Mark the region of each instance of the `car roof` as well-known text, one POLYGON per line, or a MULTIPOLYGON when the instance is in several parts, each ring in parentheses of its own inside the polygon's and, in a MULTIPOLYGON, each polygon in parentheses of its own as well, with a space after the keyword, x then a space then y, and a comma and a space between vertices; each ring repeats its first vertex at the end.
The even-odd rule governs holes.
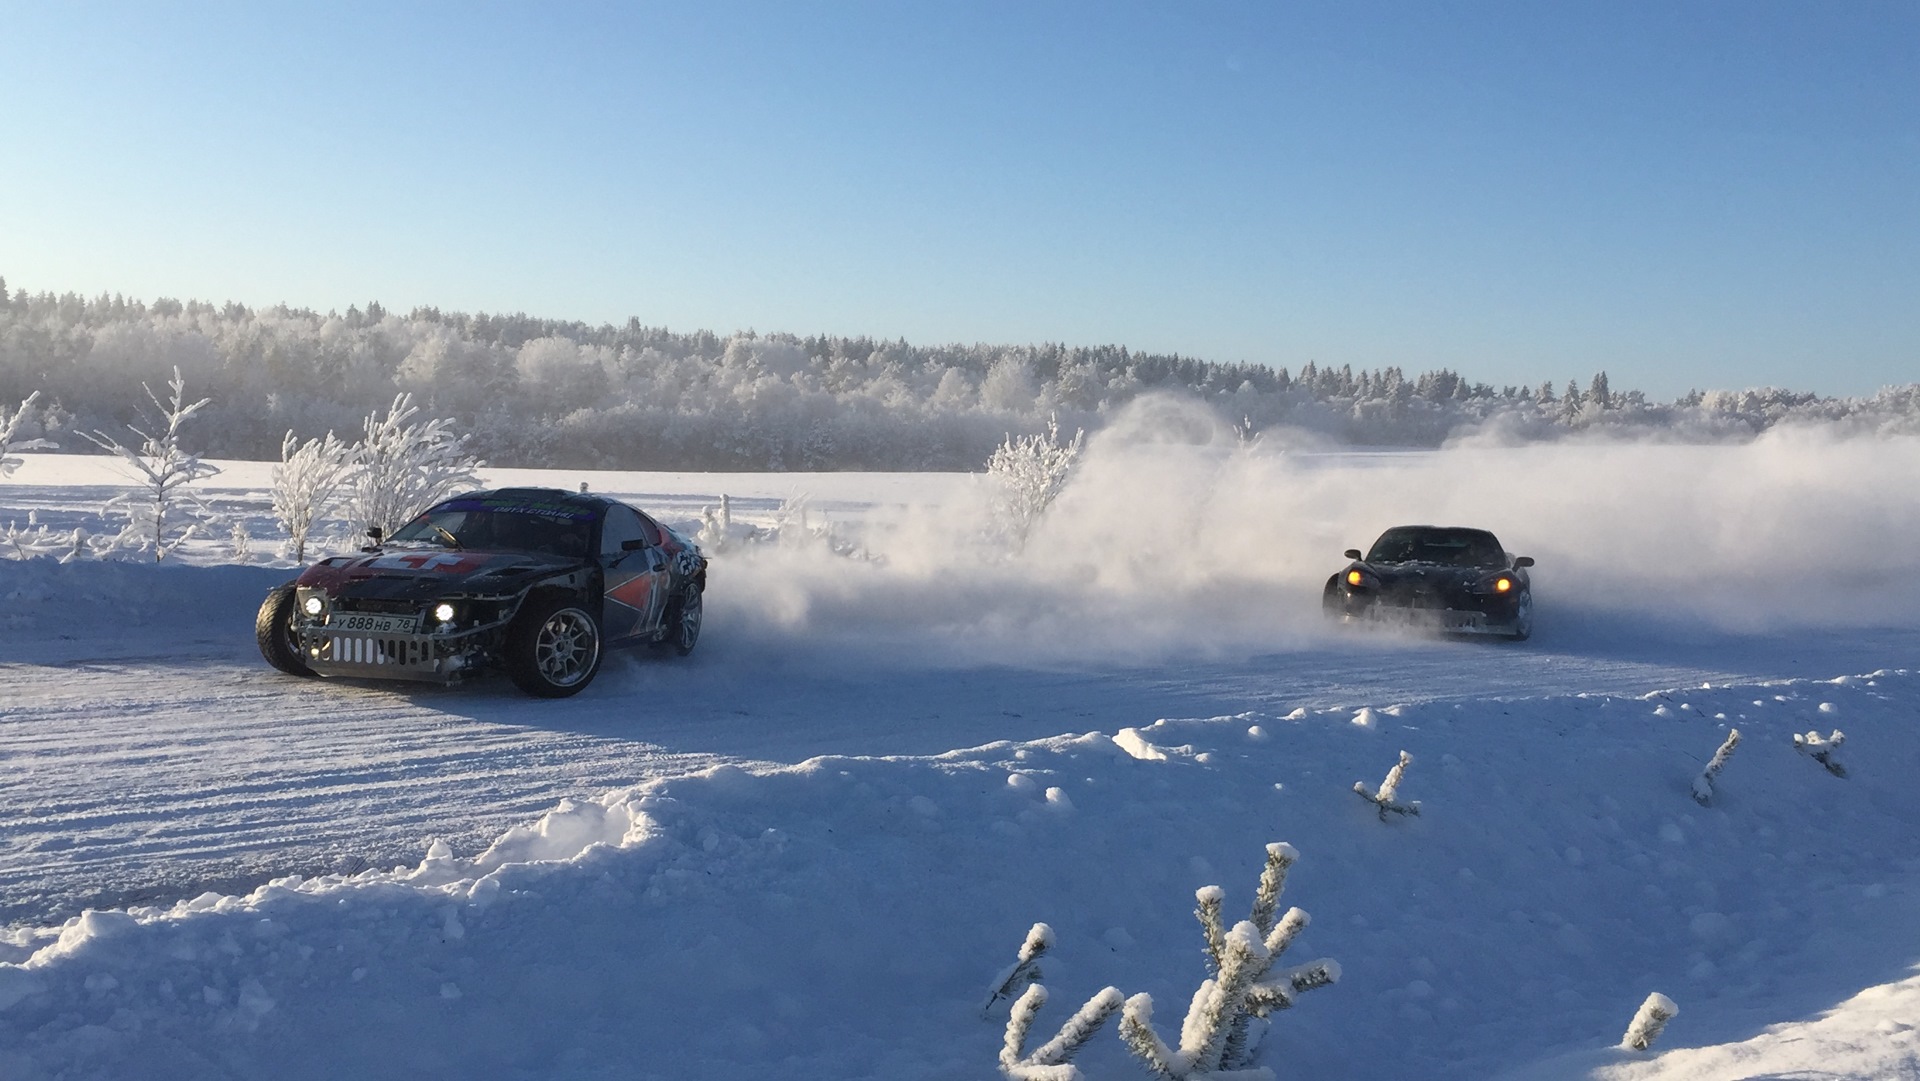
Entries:
POLYGON ((582 509, 598 511, 612 505, 624 505, 615 500, 596 494, 575 492, 557 488, 523 486, 471 491, 459 494, 441 502, 448 502, 461 499, 492 498, 520 499, 572 505, 582 509))

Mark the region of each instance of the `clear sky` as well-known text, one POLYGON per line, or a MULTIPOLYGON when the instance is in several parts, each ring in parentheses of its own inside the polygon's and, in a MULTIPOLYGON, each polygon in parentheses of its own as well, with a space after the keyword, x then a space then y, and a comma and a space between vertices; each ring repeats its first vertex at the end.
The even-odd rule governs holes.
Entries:
POLYGON ((694 328, 907 337, 910 341, 1115 343, 1224 361, 1453 369, 1496 386, 1591 376, 1667 398, 1688 388, 1778 385, 1845 395, 1920 380, 1920 2, 1631 2, 971 2, 579 4, 56 4, 0 0, 0 271, 15 288, 335 308, 380 302, 694 328))

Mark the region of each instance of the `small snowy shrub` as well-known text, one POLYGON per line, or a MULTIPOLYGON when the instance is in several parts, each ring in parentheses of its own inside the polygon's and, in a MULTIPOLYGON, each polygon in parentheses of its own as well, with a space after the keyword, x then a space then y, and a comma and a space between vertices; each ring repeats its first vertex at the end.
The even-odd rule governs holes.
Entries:
POLYGON ((1829 737, 1823 738, 1815 731, 1809 731, 1803 735, 1795 734, 1793 740, 1797 751, 1819 763, 1833 775, 1844 779, 1848 776, 1847 769, 1835 756, 1845 740, 1845 734, 1835 728, 1829 737))
POLYGON ((1337 982, 1341 971, 1337 963, 1326 958, 1275 973, 1272 967, 1310 920, 1298 907, 1274 919, 1289 867, 1299 858, 1292 845, 1277 843, 1267 846, 1268 859, 1260 879, 1249 919, 1225 930, 1220 915, 1223 893, 1217 885, 1196 892, 1196 916, 1203 928, 1210 975, 1197 989, 1183 1023, 1178 1048, 1168 1046, 1152 1027, 1152 996, 1139 993, 1126 1001, 1120 1026, 1121 1039, 1158 1076, 1178 1081, 1223 1076, 1223 1070, 1248 1079, 1272 1077, 1269 1071, 1252 1067, 1257 1042, 1251 1030, 1252 1021, 1293 1006, 1298 994, 1337 982))
POLYGON ((1622 1039, 1621 1047, 1638 1051, 1647 1051, 1660 1035, 1668 1021, 1677 1016, 1678 1008, 1674 1002, 1663 994, 1656 992, 1650 994, 1637 1011, 1622 1039))
POLYGON ((11 476, 23 463, 23 459, 11 456, 16 451, 43 449, 57 449, 57 444, 43 439, 17 440, 19 428, 32 409, 41 392, 35 391, 22 401, 17 409, 10 412, 0 409, 0 478, 11 476))
POLYGON ((1009 436, 987 461, 986 472, 998 486, 995 507, 999 528, 1016 549, 1023 547, 1032 529, 1057 497, 1067 481, 1084 442, 1084 431, 1077 431, 1071 442, 1060 442, 1057 417, 1050 415, 1046 433, 1019 437, 1009 436))
POLYGON ((219 515, 184 487, 221 471, 182 448, 181 425, 211 401, 207 397, 188 405, 184 396, 184 380, 177 366, 168 385, 172 395, 164 404, 146 384, 142 384, 165 426, 154 426, 156 434, 130 426, 143 439, 137 451, 98 431, 83 436, 131 465, 143 488, 111 498, 103 509, 126 516, 127 522, 115 544, 152 551, 158 563, 195 535, 201 525, 218 521, 219 515), (177 536, 173 530, 180 514, 189 519, 177 536))
POLYGON ((1390 769, 1377 792, 1372 791, 1362 782, 1354 782, 1353 791, 1377 806, 1380 819, 1384 822, 1389 812, 1401 815, 1417 815, 1421 812, 1419 800, 1404 804, 1397 802, 1398 789, 1403 780, 1406 769, 1413 761, 1412 756, 1402 749, 1398 762, 1390 769))
POLYGON ((1171 1081, 1271 1081, 1271 1071, 1251 1066, 1258 1044, 1251 1022, 1292 1006, 1300 993, 1337 982, 1341 968, 1326 958, 1275 973, 1271 968, 1309 921, 1306 912, 1294 907, 1275 919, 1288 870, 1299 854, 1290 844, 1270 843, 1249 918, 1226 930, 1220 916, 1224 892, 1216 885, 1196 891, 1196 914, 1204 934, 1210 975, 1194 994, 1177 1048, 1168 1046, 1152 1028, 1153 998, 1144 992, 1123 1000, 1117 988, 1106 987, 1087 1002, 1049 1043, 1028 1055, 1024 1050, 1027 1034, 1047 995, 1036 964, 1053 939, 1046 924, 1033 925, 1014 965, 1001 974, 988 998, 987 1009, 1026 982, 1027 986, 1012 1008, 1000 1057, 1001 1073, 1014 1081, 1076 1081, 1082 1074, 1068 1062, 1114 1011, 1121 1010, 1120 1035, 1125 1045, 1159 1077, 1171 1081))
POLYGON ((475 471, 484 464, 465 452, 465 437, 454 435, 450 418, 408 423, 420 411, 407 393, 396 396, 384 417, 371 413, 365 420, 365 440, 355 448, 349 483, 349 512, 358 530, 376 526, 389 533, 444 497, 481 486, 475 471))
POLYGON ((274 467, 272 502, 275 518, 287 532, 293 560, 304 563, 307 540, 316 521, 330 512, 339 500, 341 485, 353 466, 354 450, 343 443, 330 431, 323 438, 297 443, 290 429, 283 438, 281 463, 274 467))
POLYGON ((1741 737, 1738 729, 1731 729, 1728 735, 1699 776, 1693 781, 1692 792, 1693 799, 1703 806, 1709 805, 1715 793, 1714 784, 1718 774, 1737 746, 1741 737))

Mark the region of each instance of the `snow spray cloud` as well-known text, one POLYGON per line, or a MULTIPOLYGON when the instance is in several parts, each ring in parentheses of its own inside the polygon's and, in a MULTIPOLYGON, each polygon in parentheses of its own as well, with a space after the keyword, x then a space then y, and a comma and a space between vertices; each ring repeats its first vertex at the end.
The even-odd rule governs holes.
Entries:
POLYGON ((1348 547, 1366 547, 1382 529, 1399 524, 1473 525, 1493 530, 1513 554, 1533 555, 1539 619, 1566 627, 1601 619, 1739 631, 1892 623, 1920 607, 1920 501, 1920 438, 1838 437, 1817 429, 1779 430, 1740 446, 1569 445, 1406 452, 1336 451, 1302 436, 1270 431, 1249 445, 1222 418, 1197 403, 1150 395, 1136 402, 1090 439, 1076 475, 1018 553, 986 529, 993 495, 988 477, 938 504, 875 514, 861 526, 864 560, 830 554, 824 545, 774 545, 728 558, 717 612, 758 634, 791 635, 973 660, 1057 661, 1248 656, 1325 644, 1318 594, 1348 547))

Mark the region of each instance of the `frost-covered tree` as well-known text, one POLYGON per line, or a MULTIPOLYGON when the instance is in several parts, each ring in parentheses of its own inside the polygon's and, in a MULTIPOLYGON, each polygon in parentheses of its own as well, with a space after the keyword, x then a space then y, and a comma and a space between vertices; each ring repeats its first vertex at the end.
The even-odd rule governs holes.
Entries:
POLYGON ((294 561, 304 562, 307 541, 314 523, 333 510, 341 495, 342 483, 353 467, 354 449, 343 443, 330 431, 322 438, 298 442, 290 429, 283 440, 280 464, 273 468, 273 509, 277 520, 287 533, 294 561))
POLYGON ((484 464, 465 451, 465 438, 454 433, 452 420, 443 418, 410 423, 419 410, 408 393, 397 395, 385 415, 371 414, 365 419, 365 438, 354 450, 349 482, 349 513, 358 529, 377 527, 388 533, 443 498, 481 485, 475 471, 484 464))
POLYGON ((1377 806, 1380 818, 1383 822, 1389 813, 1418 816, 1420 812, 1419 800, 1403 804, 1397 801, 1398 790, 1403 781, 1406 770, 1413 760, 1409 753, 1402 749, 1397 763, 1389 770, 1377 792, 1371 790, 1362 782, 1354 782, 1353 791, 1377 806))
POLYGON ((45 449, 57 449, 57 444, 44 439, 18 439, 19 429, 39 398, 40 392, 35 390, 22 401, 17 409, 10 412, 0 409, 0 478, 11 476, 24 461, 11 455, 18 451, 45 449))
POLYGON ((1003 532, 1016 548, 1023 547, 1031 531, 1065 486, 1084 442, 1084 431, 1077 431, 1071 441, 1061 442, 1057 417, 1050 415, 1045 433, 1017 437, 1010 435, 987 461, 986 470, 992 481, 998 485, 996 507, 1003 532))
POLYGON ((183 448, 180 431, 184 423, 210 403, 206 397, 188 405, 184 392, 184 379, 177 367, 168 386, 172 394, 164 404, 148 385, 142 384, 161 421, 152 432, 130 425, 131 430, 142 438, 138 449, 129 448, 100 430, 83 436, 128 463, 143 486, 108 500, 105 511, 128 518, 117 543, 152 552, 157 563, 194 536, 201 526, 218 520, 219 515, 185 487, 221 471, 183 448), (184 523, 176 535, 175 526, 184 523))
POLYGON ((1272 968, 1310 921, 1306 913, 1296 907, 1275 918, 1288 870, 1299 856, 1291 844, 1269 844, 1268 855, 1249 918, 1226 930, 1220 915, 1224 896, 1219 886, 1206 886, 1196 892, 1196 915, 1204 930, 1210 975, 1195 992, 1182 1026, 1178 1046, 1169 1046, 1152 1027, 1153 999, 1145 992, 1127 999, 1120 1024, 1121 1039, 1157 1076, 1175 1081, 1198 1081, 1202 1078, 1272 1078, 1269 1071, 1252 1067, 1257 1045, 1251 1031, 1252 1022, 1294 1005, 1299 994, 1338 982, 1341 967, 1329 958, 1275 972, 1272 968))
POLYGON ((1740 742, 1740 731, 1736 728, 1731 730, 1707 765, 1695 779, 1692 786, 1692 797, 1703 806, 1709 805, 1715 793, 1715 784, 1718 775, 1740 742))

